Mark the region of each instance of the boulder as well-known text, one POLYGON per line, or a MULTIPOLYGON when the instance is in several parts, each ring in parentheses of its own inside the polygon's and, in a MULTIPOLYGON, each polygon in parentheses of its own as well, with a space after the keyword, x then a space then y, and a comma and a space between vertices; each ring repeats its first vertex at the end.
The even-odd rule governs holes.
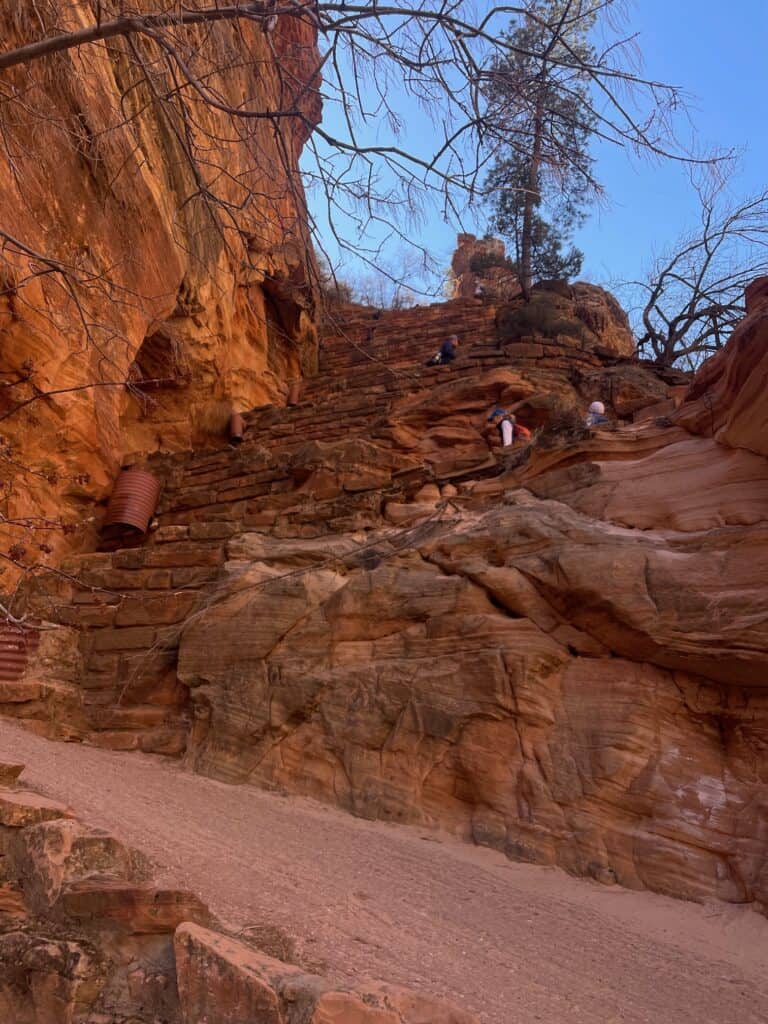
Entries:
POLYGON ((693 383, 678 412, 672 417, 675 423, 694 433, 712 437, 722 444, 731 447, 744 448, 763 456, 768 456, 768 408, 765 399, 765 382, 768 378, 768 311, 760 307, 739 325, 724 348, 705 362, 696 375, 693 383))
POLYGON ((73 816, 71 809, 59 803, 32 792, 16 790, 17 791, 0 791, 0 825, 7 827, 19 829, 45 821, 73 816))
POLYGON ((384 985, 367 986, 358 991, 337 990, 322 978, 267 956, 232 938, 191 924, 182 924, 175 934, 177 974, 183 1024, 251 1024, 282 1024, 293 1019, 306 1021, 310 1024, 477 1024, 477 1018, 429 996, 384 985))

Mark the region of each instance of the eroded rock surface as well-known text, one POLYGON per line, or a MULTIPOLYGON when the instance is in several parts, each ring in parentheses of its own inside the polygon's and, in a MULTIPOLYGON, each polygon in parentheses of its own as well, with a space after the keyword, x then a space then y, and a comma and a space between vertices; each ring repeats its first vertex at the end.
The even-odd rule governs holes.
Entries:
MULTIPOLYGON (((574 298, 554 293, 562 303, 554 336, 510 337, 494 307, 469 301, 370 317, 358 309, 323 348, 323 370, 295 409, 262 409, 249 417, 246 442, 236 451, 201 452, 156 463, 167 480, 157 533, 141 548, 85 555, 68 566, 79 584, 49 597, 45 615, 76 630, 83 675, 47 713, 50 700, 7 702, 5 710, 40 730, 109 747, 181 754, 189 768, 232 782, 247 782, 332 802, 358 815, 442 828, 524 859, 636 888, 766 906, 768 810, 764 756, 767 731, 766 461, 756 445, 723 444, 721 434, 686 430, 688 411, 732 372, 705 370, 678 412, 679 388, 575 327, 574 298), (534 444, 500 453, 487 423, 488 409, 501 402, 535 430, 534 444), (420 358, 453 328, 467 344, 454 366, 425 368, 420 358), (614 394, 611 428, 588 432, 580 418, 588 399, 614 394), (645 413, 642 394, 651 410, 667 402, 673 415, 645 413)), ((731 359, 765 321, 751 317, 733 338, 731 359)))
MULTIPOLYGON (((123 457, 138 453, 186 448, 222 433, 231 409, 245 410, 284 397, 287 380, 314 365, 313 295, 307 270, 306 215, 297 167, 308 126, 320 118, 315 31, 309 20, 282 17, 269 37, 253 20, 185 28, 185 38, 200 45, 192 72, 206 79, 222 102, 238 107, 245 97, 266 109, 290 102, 285 90, 297 89, 302 117, 283 122, 282 145, 266 122, 252 122, 234 138, 231 118, 209 106, 196 105, 185 144, 200 153, 204 182, 195 179, 174 114, 161 96, 173 83, 158 70, 162 61, 147 35, 69 51, 3 72, 4 89, 23 98, 4 104, 0 188, 5 236, 0 285, 2 408, 2 435, 11 448, 1 464, 7 521, 30 515, 61 519, 77 533, 49 530, 39 539, 55 549, 93 541, 92 502, 108 495, 123 457), (238 211, 236 226, 200 193, 205 184, 238 211), (254 66, 228 57, 244 46, 259 70, 254 88, 254 66), (44 256, 68 267, 69 279, 50 271, 44 256), (129 46, 153 69, 145 80, 129 46), (259 198, 246 204, 246 188, 259 198), (210 75, 215 63, 228 70, 210 75), (52 390, 45 400, 26 402, 52 390)), ((93 5, 85 0, 65 4, 4 4, 0 20, 5 49, 94 23, 93 5)), ((32 549, 28 531, 11 532, 6 548, 15 543, 28 547, 23 562, 45 561, 50 552, 32 549)), ((107 0, 97 12, 105 21, 123 10, 118 0, 107 0)))
POLYGON ((477 1024, 477 1017, 414 991, 375 984, 341 990, 322 977, 273 958, 222 931, 204 903, 194 893, 158 887, 146 859, 111 834, 70 817, 67 810, 33 792, 0 788, 1 805, 27 809, 26 813, 0 819, 0 1014, 4 1024, 159 1024, 254 1024, 258 1021, 289 1024, 477 1024), (47 817, 39 817, 44 804, 47 817))
MULTIPOLYGON (((764 457, 652 420, 540 447, 496 477, 460 483, 459 495, 434 518, 441 492, 416 491, 403 525, 427 524, 399 553, 382 527, 369 531, 369 565, 308 568, 300 578, 283 575, 299 554, 287 559, 279 544, 260 550, 261 568, 248 585, 243 578, 182 632, 179 671, 199 715, 187 756, 192 767, 218 777, 331 799, 356 814, 440 826, 518 857, 627 885, 703 899, 766 903, 767 778, 762 766, 767 727, 768 592, 764 579, 768 474, 764 457)), ((467 381, 446 379, 433 390, 401 401, 395 425, 382 433, 396 447, 430 461, 437 474, 482 459, 484 441, 478 420, 482 395, 525 406, 539 381, 500 369, 467 381), (450 422, 451 439, 438 442, 450 422)))
POLYGON ((765 342, 768 329, 768 307, 761 305, 748 316, 723 349, 705 363, 699 372, 693 385, 675 420, 690 431, 713 437, 723 445, 750 450, 768 457, 768 404, 765 400, 765 384, 768 377, 768 349, 765 342))

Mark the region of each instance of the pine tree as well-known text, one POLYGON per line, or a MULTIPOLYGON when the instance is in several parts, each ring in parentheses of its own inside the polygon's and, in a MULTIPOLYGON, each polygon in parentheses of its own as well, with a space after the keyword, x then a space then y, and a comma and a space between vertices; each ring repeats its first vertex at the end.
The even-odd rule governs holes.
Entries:
POLYGON ((574 229, 582 222, 587 205, 600 192, 593 176, 589 143, 597 124, 590 104, 588 67, 594 54, 588 38, 596 22, 595 5, 587 0, 530 0, 528 14, 505 34, 507 56, 494 64, 487 78, 488 120, 502 131, 503 143, 498 149, 486 185, 491 194, 491 229, 513 242, 520 280, 526 297, 535 278, 573 277, 580 271, 583 254, 573 246, 565 250, 574 229))

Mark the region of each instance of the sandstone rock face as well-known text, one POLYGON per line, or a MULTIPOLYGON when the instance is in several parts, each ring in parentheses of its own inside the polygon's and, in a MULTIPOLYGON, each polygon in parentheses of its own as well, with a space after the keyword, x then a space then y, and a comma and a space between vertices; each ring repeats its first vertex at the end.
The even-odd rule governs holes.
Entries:
POLYGON ((0 827, 0 877, 7 880, 5 891, 16 895, 16 910, 11 916, 8 900, 0 900, 0 944, 0 1011, 3 1019, 21 1024, 80 1024, 85 1021, 130 1019, 145 1024, 158 1018, 178 1021, 171 937, 177 921, 162 913, 169 904, 184 908, 183 918, 209 919, 204 907, 187 893, 166 894, 146 881, 146 868, 141 858, 113 836, 66 816, 70 812, 46 802, 46 818, 40 819, 41 796, 16 790, 2 792, 2 799, 27 808, 27 813, 0 827), (154 920, 152 930, 139 925, 150 914, 154 920), (136 892, 146 893, 144 909, 136 899, 136 892))
POLYGON ((713 437, 723 445, 749 450, 768 457, 768 409, 765 399, 765 384, 768 377, 768 350, 765 343, 768 330, 768 309, 759 305, 757 310, 746 318, 732 336, 725 347, 703 365, 684 403, 675 417, 675 421, 692 432, 713 437))
POLYGON ((356 992, 337 991, 320 977, 309 975, 299 968, 287 965, 250 948, 243 943, 194 925, 183 925, 176 931, 175 942, 179 990, 184 1024, 241 1024, 252 1021, 267 1024, 285 1024, 289 1021, 306 1021, 310 1024, 477 1024, 477 1018, 450 1005, 417 993, 385 985, 371 986, 356 992))
MULTIPOLYGON (((68 567, 77 581, 48 614, 82 626, 79 720, 63 717, 90 743, 184 754, 187 767, 230 782, 246 782, 333 802, 355 814, 441 828, 523 859, 608 881, 693 898, 766 905, 766 657, 766 461, 758 446, 732 445, 686 428, 684 402, 679 418, 628 415, 673 397, 665 381, 582 334, 572 297, 554 293, 569 330, 527 335, 486 304, 459 303, 381 315, 370 341, 370 318, 357 309, 338 338, 324 338, 322 370, 296 408, 254 412, 241 448, 156 460, 167 482, 157 534, 141 548, 83 556, 68 567), (534 442, 501 452, 486 417, 501 402, 535 430, 534 442), (588 399, 613 392, 626 415, 603 430, 586 430, 581 414, 588 399), (467 343, 452 367, 424 368, 423 359, 452 328, 467 343)), ((40 730, 52 727, 38 704, 26 720, 40 730)), ((706 368, 690 394, 699 394, 712 370, 706 368)), ((4 710, 21 718, 22 701, 4 710)), ((736 379, 722 362, 722 379, 736 379)))
MULTIPOLYGON (((765 543, 766 459, 651 421, 533 449, 529 458, 496 477, 466 483, 458 504, 430 523, 424 487, 413 491, 413 503, 387 504, 385 519, 408 527, 427 521, 427 531, 394 556, 384 533, 369 533, 376 561, 353 572, 307 567, 300 580, 284 577, 285 555, 275 546, 265 574, 226 596, 183 630, 178 670, 202 716, 186 756, 197 771, 335 801, 355 814, 440 826, 522 858, 619 883, 700 899, 766 904, 766 778, 759 766, 766 733, 765 543), (259 646, 235 644, 238 621, 259 646)), ((483 448, 477 425, 483 395, 525 404, 535 387, 531 378, 499 370, 466 381, 450 380, 398 404, 396 423, 381 436, 430 463, 438 476, 451 460, 477 463, 483 448)))
MULTIPOLYGON (((77 529, 64 540, 56 530, 41 537, 48 548, 92 541, 92 502, 108 494, 121 461, 132 453, 183 448, 223 431, 230 411, 284 399, 285 382, 313 362, 312 291, 307 277, 304 199, 296 171, 307 124, 297 118, 280 148, 267 122, 249 122, 237 138, 228 116, 197 104, 188 145, 203 147, 202 172, 225 201, 241 207, 246 186, 262 199, 238 210, 236 231, 229 215, 212 214, 184 157, 183 134, 159 96, 168 84, 157 69, 144 82, 125 41, 115 40, 108 46, 86 47, 4 72, 5 88, 24 94, 24 114, 8 103, 3 116, 5 146, 0 154, 0 197, 4 230, 31 250, 58 260, 89 285, 78 290, 79 309, 60 274, 39 272, 42 264, 15 245, 4 244, 0 312, 2 415, 41 393, 61 392, 22 408, 2 422, 2 435, 12 448, 4 466, 4 515, 11 520, 31 514, 63 520, 77 529), (128 379, 160 382, 126 389, 128 379)), ((268 37, 253 21, 186 28, 186 37, 199 42, 196 70, 218 61, 230 69, 207 80, 224 102, 239 106, 245 96, 262 108, 286 102, 284 68, 289 67, 308 122, 319 119, 314 30, 307 21, 285 17, 268 37), (258 62, 259 85, 253 90, 253 67, 227 59, 239 46, 258 62)), ((92 3, 57 5, 6 5, 0 23, 5 48, 93 23, 92 3)), ((25 531, 8 540, 29 548, 21 561, 47 560, 25 531)), ((154 61, 153 44, 142 35, 134 43, 148 61, 154 61)), ((99 6, 105 20, 122 7, 115 1, 99 6)))
MULTIPOLYGON (((765 643, 752 624, 765 618, 766 591, 758 567, 764 554, 764 535, 749 544, 676 543, 615 529, 609 534, 561 504, 528 500, 466 526, 456 522, 448 535, 336 586, 319 607, 294 603, 295 582, 281 581, 218 605, 184 632, 179 673, 192 688, 192 699, 209 703, 208 731, 197 735, 189 756, 197 769, 231 781, 250 779, 272 787, 334 800, 358 815, 441 825, 512 856, 689 897, 765 901, 765 801, 752 802, 765 783, 758 767, 766 724, 765 643), (741 612, 716 601, 724 575, 739 580, 741 612), (270 633, 256 650, 226 637, 262 635, 268 620, 270 633)), ((302 587, 331 585, 309 572, 302 587)))
POLYGON ((506 255, 504 243, 496 238, 477 239, 473 234, 460 234, 457 239, 457 247, 452 257, 451 268, 453 279, 453 298, 472 299, 477 295, 497 301, 507 301, 521 295, 521 287, 518 279, 511 267, 506 255))
POLYGON ((519 301, 502 307, 499 312, 498 327, 501 339, 508 342, 534 340, 543 338, 555 341, 569 350, 586 351, 597 350, 608 356, 631 358, 635 353, 635 345, 627 316, 615 298, 604 289, 587 283, 543 282, 534 287, 530 302, 519 301))

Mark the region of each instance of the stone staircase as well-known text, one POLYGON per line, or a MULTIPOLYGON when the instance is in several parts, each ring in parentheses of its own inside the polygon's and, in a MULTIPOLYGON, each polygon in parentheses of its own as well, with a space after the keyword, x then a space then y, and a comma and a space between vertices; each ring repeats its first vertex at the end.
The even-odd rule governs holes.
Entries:
POLYGON ((246 414, 246 441, 241 445, 151 458, 148 465, 164 482, 155 528, 142 543, 73 556, 62 565, 62 577, 45 579, 30 601, 38 619, 76 631, 80 662, 71 681, 51 680, 45 670, 45 642, 41 645, 42 659, 32 661, 25 680, 6 684, 0 695, 0 713, 24 720, 37 731, 107 747, 177 755, 183 751, 190 724, 185 690, 175 673, 180 625, 214 593, 218 580, 224 580, 233 542, 244 533, 261 532, 276 538, 314 537, 382 527, 382 508, 387 501, 406 501, 434 475, 426 465, 406 465, 376 472, 364 465, 346 468, 344 489, 326 496, 306 492, 291 460, 306 443, 364 440, 385 423, 395 401, 426 390, 448 378, 471 377, 480 369, 509 365, 509 355, 493 345, 494 308, 469 301, 383 314, 375 321, 368 310, 337 317, 322 343, 319 376, 306 382, 300 403, 293 407, 263 407, 246 414), (453 366, 428 368, 423 365, 448 333, 457 333, 466 347, 453 366), (366 340, 372 326, 375 340, 366 340))
MULTIPOLYGON (((408 397, 428 396, 438 384, 476 380, 480 374, 502 368, 523 371, 533 366, 544 389, 549 374, 573 373, 575 354, 558 341, 522 341, 500 346, 495 337, 495 307, 470 300, 459 300, 427 307, 381 313, 353 307, 336 315, 322 337, 318 376, 305 382, 300 404, 290 407, 263 407, 246 414, 245 442, 234 449, 223 438, 218 449, 152 457, 147 464, 164 482, 155 528, 142 543, 78 555, 67 560, 59 577, 46 577, 29 602, 37 620, 71 629, 78 656, 67 678, 61 678, 60 657, 46 659, 46 633, 25 680, 6 684, 0 695, 0 713, 25 720, 38 731, 108 747, 180 755, 191 725, 186 689, 176 677, 180 625, 215 594, 218 584, 226 580, 239 536, 256 532, 277 540, 362 533, 407 520, 382 517, 386 507, 407 504, 426 483, 444 485, 453 477, 496 474, 496 459, 486 450, 479 459, 451 462, 450 450, 440 472, 423 460, 402 454, 391 441, 391 412, 408 397), (450 366, 425 367, 424 363, 451 332, 461 339, 460 357, 450 366), (331 444, 342 445, 336 472, 315 473, 331 444)), ((592 351, 583 350, 576 361, 586 372, 597 372, 603 364, 592 351)))

